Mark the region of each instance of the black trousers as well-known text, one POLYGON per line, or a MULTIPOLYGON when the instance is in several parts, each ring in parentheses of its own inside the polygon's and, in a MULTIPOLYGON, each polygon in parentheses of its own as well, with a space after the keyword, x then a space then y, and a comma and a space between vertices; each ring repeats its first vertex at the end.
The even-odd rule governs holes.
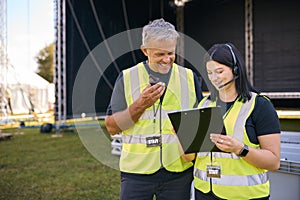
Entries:
POLYGON ((193 173, 187 173, 183 176, 180 176, 179 178, 167 181, 159 181, 155 182, 151 181, 145 181, 140 179, 136 179, 129 177, 121 177, 120 200, 153 200, 153 197, 156 196, 156 200, 190 200, 191 192, 191 185, 193 178, 193 173))

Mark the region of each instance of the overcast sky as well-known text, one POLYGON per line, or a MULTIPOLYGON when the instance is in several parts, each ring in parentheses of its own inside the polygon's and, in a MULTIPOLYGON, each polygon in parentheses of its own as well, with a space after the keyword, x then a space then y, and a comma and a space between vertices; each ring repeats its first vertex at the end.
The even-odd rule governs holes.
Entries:
POLYGON ((13 66, 17 69, 21 69, 35 71, 37 70, 37 64, 34 58, 42 48, 48 45, 54 41, 54 5, 53 0, 7 0, 7 44, 8 58, 13 66))

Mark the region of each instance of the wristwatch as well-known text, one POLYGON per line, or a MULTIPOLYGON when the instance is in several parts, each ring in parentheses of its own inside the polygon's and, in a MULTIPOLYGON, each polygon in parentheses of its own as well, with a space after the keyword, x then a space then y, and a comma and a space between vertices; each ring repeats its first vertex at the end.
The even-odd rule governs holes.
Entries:
POLYGON ((244 144, 243 148, 241 150, 238 155, 238 156, 243 157, 244 157, 248 154, 249 150, 248 146, 244 144))

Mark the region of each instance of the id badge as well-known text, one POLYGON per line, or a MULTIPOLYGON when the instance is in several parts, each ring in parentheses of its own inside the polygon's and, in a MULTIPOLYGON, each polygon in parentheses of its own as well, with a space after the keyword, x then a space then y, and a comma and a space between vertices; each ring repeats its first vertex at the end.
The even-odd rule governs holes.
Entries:
POLYGON ((161 137, 159 136, 154 136, 152 137, 146 137, 146 146, 149 147, 153 147, 160 146, 161 144, 161 137))
POLYGON ((221 178, 221 166, 211 165, 207 165, 207 177, 214 178, 221 178))

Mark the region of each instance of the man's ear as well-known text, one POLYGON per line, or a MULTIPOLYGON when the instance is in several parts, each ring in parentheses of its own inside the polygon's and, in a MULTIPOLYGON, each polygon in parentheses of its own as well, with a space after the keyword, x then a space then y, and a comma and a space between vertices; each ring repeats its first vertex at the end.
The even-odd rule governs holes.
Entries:
POLYGON ((144 46, 142 44, 140 48, 141 50, 145 56, 148 56, 147 48, 144 46))

